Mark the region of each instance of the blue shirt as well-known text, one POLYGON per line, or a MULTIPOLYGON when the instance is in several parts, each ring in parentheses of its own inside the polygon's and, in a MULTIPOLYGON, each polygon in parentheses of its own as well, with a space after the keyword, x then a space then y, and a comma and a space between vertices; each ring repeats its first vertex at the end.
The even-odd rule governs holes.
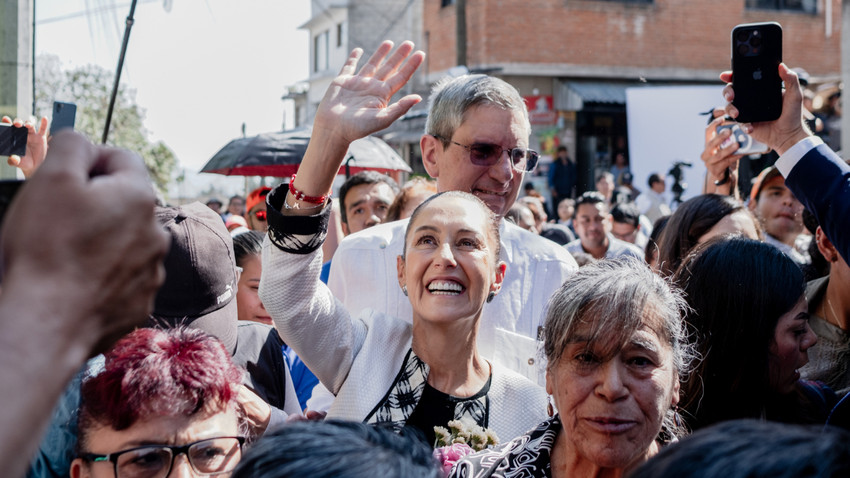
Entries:
POLYGON ((291 348, 287 345, 282 345, 282 351, 285 359, 290 369, 291 376, 298 400, 303 411, 307 406, 307 402, 311 397, 313 388, 319 383, 318 378, 312 373, 291 348))

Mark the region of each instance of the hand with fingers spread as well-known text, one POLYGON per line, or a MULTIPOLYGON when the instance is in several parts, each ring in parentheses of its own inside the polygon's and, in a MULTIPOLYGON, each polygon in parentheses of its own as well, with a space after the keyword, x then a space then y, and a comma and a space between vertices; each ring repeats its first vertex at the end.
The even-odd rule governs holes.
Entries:
POLYGON ((700 157, 707 169, 704 193, 711 193, 737 196, 737 178, 738 162, 742 155, 733 154, 739 148, 737 141, 728 141, 731 135, 731 130, 727 129, 717 132, 717 127, 725 122, 725 111, 719 107, 712 112, 714 120, 709 123, 705 131, 705 147, 700 157))
MULTIPOLYGON (((774 121, 745 124, 741 127, 756 140, 766 144, 781 156, 792 146, 802 139, 812 135, 805 125, 802 109, 802 103, 803 97, 797 74, 781 63, 779 67, 779 76, 783 80, 785 87, 783 94, 782 113, 780 117, 774 121)), ((726 71, 720 74, 720 80, 728 83, 723 91, 724 97, 728 103, 725 108, 726 114, 733 118, 737 118, 738 114, 737 108, 731 104, 735 97, 733 80, 731 71, 726 71)))
MULTIPOLYGON (((392 98, 412 76, 424 59, 424 54, 420 51, 413 52, 414 45, 410 42, 404 42, 390 55, 394 43, 385 40, 360 71, 355 70, 363 52, 358 47, 350 54, 338 77, 333 80, 317 110, 310 143, 298 170, 297 189, 308 196, 321 196, 327 194, 351 142, 387 127, 422 99, 417 95, 408 95, 391 104, 392 98)), ((295 214, 307 214, 315 212, 307 210, 295 214)))
POLYGON ((363 51, 357 47, 349 56, 338 77, 333 80, 317 110, 314 128, 333 130, 343 140, 349 143, 387 127, 422 99, 417 95, 408 95, 394 103, 390 104, 391 97, 409 80, 424 58, 424 52, 413 52, 414 44, 408 41, 403 43, 390 55, 393 45, 391 41, 384 41, 359 72, 355 71, 363 51))
POLYGON ((0 122, 13 125, 16 127, 26 127, 28 131, 26 150, 26 154, 22 157, 15 155, 8 156, 8 165, 20 168, 26 178, 30 178, 35 171, 45 159, 47 153, 48 131, 48 121, 46 117, 42 117, 36 129, 34 118, 25 122, 17 117, 13 121, 9 116, 4 116, 0 122))

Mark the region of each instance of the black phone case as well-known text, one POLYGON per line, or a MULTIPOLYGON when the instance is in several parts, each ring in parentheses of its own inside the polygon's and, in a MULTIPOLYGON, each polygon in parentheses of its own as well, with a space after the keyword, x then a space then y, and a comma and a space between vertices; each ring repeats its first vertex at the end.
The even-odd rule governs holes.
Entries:
POLYGON ((732 104, 738 109, 739 114, 735 121, 745 123, 776 120, 781 114, 782 106, 782 82, 778 73, 778 67, 782 60, 782 28, 777 22, 768 22, 738 25, 732 31, 732 67, 735 98, 732 104))
POLYGON ((0 156, 6 156, 13 155, 24 156, 26 153, 26 146, 28 134, 26 127, 17 128, 11 125, 3 124, 0 127, 0 156))

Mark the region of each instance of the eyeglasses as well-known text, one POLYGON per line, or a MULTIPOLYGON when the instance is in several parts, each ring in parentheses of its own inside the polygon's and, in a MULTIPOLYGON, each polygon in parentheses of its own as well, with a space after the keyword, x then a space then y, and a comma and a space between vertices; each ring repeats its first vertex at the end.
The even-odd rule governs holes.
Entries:
POLYGON ((265 210, 259 210, 253 213, 256 219, 262 222, 266 222, 267 220, 267 211, 265 210))
POLYGON ((471 162, 476 165, 489 167, 498 163, 502 156, 502 152, 507 152, 511 162, 513 169, 519 172, 530 172, 534 170, 539 158, 539 153, 530 149, 518 148, 504 149, 499 145, 488 143, 474 143, 470 145, 465 145, 449 139, 434 134, 434 137, 445 142, 449 142, 464 148, 469 152, 471 162))
POLYGON ((170 474, 176 455, 185 454, 189 463, 196 474, 205 475, 215 475, 233 471, 241 458, 241 448, 245 441, 244 437, 218 437, 199 441, 182 446, 152 445, 133 448, 105 455, 87 453, 80 455, 82 459, 92 462, 102 462, 109 461, 113 463, 116 478, 165 478, 170 474))

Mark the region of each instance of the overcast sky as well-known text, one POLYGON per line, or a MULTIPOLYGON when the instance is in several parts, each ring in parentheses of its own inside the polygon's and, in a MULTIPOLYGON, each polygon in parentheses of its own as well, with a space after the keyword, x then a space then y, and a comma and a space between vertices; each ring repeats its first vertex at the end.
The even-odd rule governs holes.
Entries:
MULTIPOLYGON (((310 0, 172 0, 170 12, 165 10, 163 0, 138 0, 121 82, 137 91, 136 102, 146 110, 145 125, 154 140, 162 140, 174 151, 180 164, 189 174, 199 171, 210 157, 231 139, 241 136, 241 125, 245 121, 247 135, 280 130, 284 121, 284 102, 280 99, 288 87, 308 77, 308 32, 297 28, 310 18, 310 0)), ((115 71, 130 3, 111 0, 36 0, 36 52, 57 55, 66 68, 92 63, 115 71)), ((240 187, 239 179, 225 182, 231 190, 240 187)), ((291 125, 293 112, 288 108, 286 121, 291 125)), ((199 180, 189 178, 192 185, 199 180)))

